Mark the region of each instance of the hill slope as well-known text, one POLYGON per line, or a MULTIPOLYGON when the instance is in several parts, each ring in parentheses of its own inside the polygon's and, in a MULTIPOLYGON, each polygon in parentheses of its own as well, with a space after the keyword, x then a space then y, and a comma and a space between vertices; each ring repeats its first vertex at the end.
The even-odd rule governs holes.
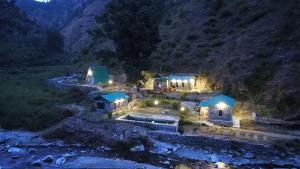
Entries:
POLYGON ((81 49, 86 47, 89 46, 92 41, 91 36, 87 33, 95 27, 96 23, 95 18, 97 15, 101 15, 105 9, 105 6, 109 0, 95 0, 93 1, 92 1, 83 9, 82 14, 72 19, 72 21, 67 24, 62 30, 61 32, 64 37, 65 37, 64 41, 65 47, 65 51, 73 56, 78 56, 81 51, 81 49))
POLYGON ((34 20, 40 25, 48 27, 57 29, 61 29, 75 17, 81 14, 82 10, 87 4, 87 0, 53 0, 48 3, 44 3, 38 2, 34 0, 17 0, 17 5, 33 20, 34 20))
POLYGON ((1 0, 0 3, 0 9, 1 13, 0 18, 0 65, 3 66, 30 65, 38 65, 48 63, 46 64, 52 63, 57 61, 56 59, 60 57, 60 48, 56 45, 61 43, 60 38, 56 32, 50 31, 38 25, 34 22, 29 19, 13 2, 9 2, 5 0, 1 0))
POLYGON ((224 92, 237 97, 246 98, 251 100, 257 104, 268 105, 259 110, 266 113, 270 112, 279 114, 283 112, 295 113, 299 113, 300 87, 300 39, 300 31, 297 29, 300 25, 300 5, 295 1, 290 0, 286 1, 274 1, 268 0, 264 1, 240 0, 227 1, 219 0, 208 1, 204 0, 180 0, 176 1, 168 1, 168 7, 160 27, 161 40, 156 51, 152 53, 153 69, 158 70, 161 66, 164 71, 177 72, 200 72, 205 74, 214 82, 213 86, 222 88, 224 92))

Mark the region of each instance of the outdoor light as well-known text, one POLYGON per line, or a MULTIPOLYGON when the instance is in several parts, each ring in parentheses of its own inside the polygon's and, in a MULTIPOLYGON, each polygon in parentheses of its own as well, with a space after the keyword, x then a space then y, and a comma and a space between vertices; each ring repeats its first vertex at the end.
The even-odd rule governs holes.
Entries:
POLYGON ((183 111, 181 112, 185 111, 185 107, 182 106, 180 109, 180 111, 183 111))
POLYGON ((226 108, 227 106, 228 105, 222 102, 221 102, 216 105, 217 107, 217 108, 221 109, 221 110, 226 108))
POLYGON ((194 83, 194 79, 190 79, 190 83, 194 83))
POLYGON ((88 70, 88 75, 91 76, 93 75, 93 73, 91 69, 88 70))
POLYGON ((171 80, 172 83, 176 83, 176 80, 174 79, 171 80))
POLYGON ((111 86, 113 84, 113 80, 109 80, 108 82, 111 86))
POLYGON ((157 101, 156 99, 154 102, 154 105, 158 105, 159 103, 158 99, 157 101))
POLYGON ((222 162, 218 162, 216 163, 217 167, 218 168, 225 168, 226 164, 222 162))
POLYGON ((189 80, 184 80, 184 83, 187 83, 188 81, 189 80))
POLYGON ((177 80, 178 84, 179 83, 183 82, 181 80, 177 80))

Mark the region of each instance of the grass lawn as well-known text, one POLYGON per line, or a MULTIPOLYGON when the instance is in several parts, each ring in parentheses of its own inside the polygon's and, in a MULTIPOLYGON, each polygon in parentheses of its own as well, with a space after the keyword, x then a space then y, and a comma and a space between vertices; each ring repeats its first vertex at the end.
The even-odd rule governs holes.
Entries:
POLYGON ((0 122, 0 127, 7 129, 16 129, 39 130, 50 126, 55 123, 59 122, 63 117, 55 110, 55 106, 62 104, 71 103, 75 102, 77 98, 72 96, 70 93, 60 91, 47 84, 47 79, 57 76, 61 76, 69 74, 76 70, 76 67, 72 66, 51 66, 47 67, 36 67, 30 68, 8 69, 2 69, 0 72, 0 122))

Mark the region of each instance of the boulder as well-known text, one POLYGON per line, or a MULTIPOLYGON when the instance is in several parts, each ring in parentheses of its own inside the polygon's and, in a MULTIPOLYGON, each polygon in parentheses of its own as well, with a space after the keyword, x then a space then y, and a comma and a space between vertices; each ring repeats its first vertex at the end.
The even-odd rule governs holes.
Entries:
POLYGON ((67 159, 67 158, 71 158, 75 156, 77 154, 75 153, 66 153, 62 155, 63 157, 67 159))
POLYGON ((52 155, 48 155, 44 157, 43 160, 45 162, 50 163, 54 161, 54 157, 52 155))
POLYGON ((34 161, 30 164, 35 167, 39 167, 42 166, 42 161, 39 159, 34 161))
POLYGON ((36 150, 38 149, 32 148, 31 148, 27 151, 31 154, 32 154, 38 151, 36 150))
POLYGON ((138 145, 131 148, 130 149, 131 152, 140 152, 145 151, 145 149, 144 145, 140 144, 142 145, 138 145))
POLYGON ((59 166, 60 165, 64 164, 66 162, 66 158, 64 157, 60 157, 62 158, 58 158, 55 162, 55 164, 59 166))
POLYGON ((170 162, 168 161, 164 161, 163 164, 168 165, 170 165, 170 162))
POLYGON ((11 147, 7 149, 7 152, 10 153, 14 154, 23 153, 26 151, 20 148, 15 147, 11 147))
POLYGON ((254 158, 254 154, 250 152, 248 152, 244 154, 243 157, 247 159, 253 159, 254 158))

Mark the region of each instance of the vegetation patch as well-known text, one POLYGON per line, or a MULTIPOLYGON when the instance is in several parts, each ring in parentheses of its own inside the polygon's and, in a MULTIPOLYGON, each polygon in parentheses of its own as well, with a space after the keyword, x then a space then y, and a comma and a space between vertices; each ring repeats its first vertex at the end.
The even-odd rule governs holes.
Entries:
POLYGON ((46 128, 60 121, 65 116, 71 115, 68 112, 58 113, 59 112, 55 107, 63 104, 77 102, 80 95, 75 91, 71 93, 60 91, 47 84, 48 79, 59 75, 63 75, 70 71, 69 69, 62 67, 40 67, 38 68, 22 69, 0 72, 0 77, 1 81, 0 86, 0 126, 6 129, 19 129, 38 130, 46 128))

